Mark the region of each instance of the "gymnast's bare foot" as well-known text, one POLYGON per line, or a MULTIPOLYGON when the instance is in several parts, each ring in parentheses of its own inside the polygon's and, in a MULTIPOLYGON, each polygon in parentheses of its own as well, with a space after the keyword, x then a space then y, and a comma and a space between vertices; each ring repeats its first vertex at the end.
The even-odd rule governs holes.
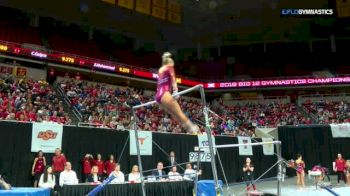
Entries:
POLYGON ((201 134, 201 132, 198 126, 194 124, 192 124, 189 128, 189 133, 192 134, 196 134, 194 135, 201 134))

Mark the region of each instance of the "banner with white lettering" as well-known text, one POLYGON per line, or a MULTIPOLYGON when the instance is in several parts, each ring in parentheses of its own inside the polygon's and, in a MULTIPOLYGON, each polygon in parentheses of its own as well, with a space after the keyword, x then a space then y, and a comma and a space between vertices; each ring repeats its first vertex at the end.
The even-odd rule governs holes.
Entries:
POLYGON ((332 124, 330 125, 332 133, 333 138, 349 138, 350 136, 350 123, 347 123, 343 124, 332 124))
MULTIPOLYGON (((251 145, 247 146, 249 145, 242 145, 244 146, 239 146, 239 155, 253 155, 253 150, 251 145)), ((241 144, 247 144, 251 143, 251 138, 249 137, 244 137, 240 136, 236 138, 238 138, 238 143, 241 144)))
MULTIPOLYGON (((274 144, 264 144, 263 147, 263 151, 264 155, 274 155, 274 144)), ((271 138, 262 138, 262 142, 271 142, 274 140, 271 138)))
POLYGON ((37 152, 41 150, 46 153, 54 153, 56 148, 61 148, 62 144, 63 126, 59 124, 53 123, 33 123, 32 128, 32 137, 31 148, 31 152, 37 152))
MULTIPOLYGON (((201 134, 203 135, 198 135, 198 144, 199 148, 204 147, 209 147, 209 145, 208 136, 205 134, 201 134)), ((212 138, 212 142, 215 147, 215 138, 214 136, 210 137, 212 138)), ((204 148, 204 152, 208 152, 209 154, 210 150, 209 148, 208 148, 204 148)), ((213 152, 216 154, 216 151, 213 152)))
MULTIPOLYGON (((152 155, 153 144, 152 139, 152 132, 148 131, 138 131, 138 133, 140 152, 141 155, 152 155)), ((135 139, 135 135, 134 130, 130 130, 129 132, 130 140, 130 155, 137 155, 137 149, 135 139)))

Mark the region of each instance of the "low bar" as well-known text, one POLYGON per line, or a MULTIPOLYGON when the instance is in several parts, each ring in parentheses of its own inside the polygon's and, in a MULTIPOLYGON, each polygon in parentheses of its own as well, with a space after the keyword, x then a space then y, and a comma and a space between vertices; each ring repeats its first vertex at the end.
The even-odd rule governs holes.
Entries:
MULTIPOLYGON (((281 141, 273 141, 271 142, 261 142, 255 143, 239 144, 235 144, 219 145, 215 145, 214 148, 227 148, 232 147, 247 146, 255 146, 269 144, 281 144, 281 141)), ((202 146, 204 147, 199 147, 202 148, 210 148, 207 146, 202 146)))
MULTIPOLYGON (((187 89, 183 91, 176 93, 171 96, 175 97, 174 96, 186 94, 192 91, 200 88, 204 86, 202 84, 198 84, 200 85, 197 85, 193 87, 187 89)), ((149 105, 153 105, 156 104, 156 101, 151 101, 149 102, 135 106, 132 107, 133 110, 141 108, 149 105)))

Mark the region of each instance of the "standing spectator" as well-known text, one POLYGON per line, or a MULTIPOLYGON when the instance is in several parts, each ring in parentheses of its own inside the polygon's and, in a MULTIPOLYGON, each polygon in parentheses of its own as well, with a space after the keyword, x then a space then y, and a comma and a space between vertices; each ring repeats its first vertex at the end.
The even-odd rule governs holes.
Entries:
POLYGON ((72 167, 70 162, 66 162, 65 166, 65 170, 60 173, 59 181, 59 185, 62 187, 64 185, 71 185, 78 184, 78 179, 75 171, 72 170, 72 167))
POLYGON ((39 187, 41 188, 45 188, 54 189, 56 180, 55 181, 55 177, 52 172, 52 168, 51 166, 47 166, 45 170, 44 174, 41 175, 39 182, 39 187))
POLYGON ((297 186, 303 188, 305 187, 305 180, 304 182, 305 174, 305 170, 304 172, 306 165, 305 167, 305 162, 303 161, 302 156, 303 155, 299 154, 298 153, 297 158, 295 162, 296 166, 297 182, 297 186))
POLYGON ((106 161, 105 166, 106 171, 106 175, 109 176, 111 172, 112 173, 115 169, 116 165, 116 163, 114 159, 114 155, 110 155, 109 158, 109 159, 110 160, 106 161))
POLYGON ((249 192, 250 190, 250 185, 252 185, 254 192, 256 189, 256 187, 254 183, 254 166, 251 162, 251 160, 248 156, 246 159, 246 163, 243 166, 244 180, 246 184, 246 191, 249 192))
POLYGON ((115 176, 115 180, 114 178, 110 183, 113 184, 120 183, 124 183, 125 181, 125 177, 123 173, 123 172, 120 171, 120 164, 116 163, 115 168, 115 170, 114 171, 110 173, 109 177, 111 177, 113 175, 115 176))
POLYGON ((104 177, 104 173, 106 172, 104 168, 104 160, 103 162, 101 154, 98 153, 96 156, 96 161, 95 159, 93 165, 98 167, 98 175, 100 175, 103 179, 104 177))
POLYGON ((82 162, 83 170, 83 177, 82 181, 85 182, 87 181, 87 178, 90 174, 92 169, 93 157, 91 154, 86 154, 82 162))
POLYGON ((172 152, 171 150, 170 155, 168 162, 169 162, 168 166, 173 166, 177 164, 177 161, 175 156, 175 152, 173 150, 172 152))
POLYGON ((56 181, 56 185, 60 184, 59 183, 59 177, 61 172, 64 171, 65 166, 66 164, 66 160, 65 156, 61 153, 61 149, 57 148, 55 151, 55 155, 52 159, 52 164, 53 170, 55 177, 56 181))
POLYGON ((342 158, 342 154, 339 153, 337 156, 337 159, 335 161, 335 166, 334 170, 337 174, 337 181, 339 186, 340 180, 343 180, 346 185, 346 178, 345 174, 346 170, 346 161, 342 158))
POLYGON ((34 187, 38 187, 38 184, 40 177, 44 172, 46 164, 46 160, 42 151, 40 151, 42 150, 38 151, 36 158, 34 160, 32 167, 32 174, 34 178, 34 187))

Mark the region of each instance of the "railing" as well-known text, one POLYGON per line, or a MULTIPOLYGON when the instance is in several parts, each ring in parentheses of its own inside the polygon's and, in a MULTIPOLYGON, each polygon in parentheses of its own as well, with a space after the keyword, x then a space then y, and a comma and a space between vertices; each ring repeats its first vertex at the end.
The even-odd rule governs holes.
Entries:
POLYGON ((312 112, 308 112, 310 111, 304 106, 302 105, 298 107, 302 107, 301 108, 308 116, 309 114, 312 119, 314 123, 318 123, 318 117, 314 114, 312 112))
POLYGON ((55 82, 54 85, 54 86, 57 90, 59 93, 63 98, 67 105, 72 109, 73 113, 79 121, 82 121, 83 119, 83 117, 81 113, 73 106, 72 105, 72 104, 70 100, 67 96, 63 89, 60 86, 60 85, 55 82))
MULTIPOLYGON (((284 104, 289 103, 290 103, 290 97, 288 96, 265 96, 267 97, 259 98, 255 97, 251 98, 235 98, 225 99, 221 99, 224 103, 226 105, 234 105, 251 104, 262 104, 264 105, 269 104, 273 102, 284 103, 284 104)), ((219 99, 215 99, 216 102, 219 102, 219 99)))
POLYGON ((312 102, 319 101, 350 101, 350 94, 348 93, 342 93, 338 94, 318 94, 304 95, 300 95, 298 98, 298 103, 301 105, 307 101, 311 100, 312 102))

